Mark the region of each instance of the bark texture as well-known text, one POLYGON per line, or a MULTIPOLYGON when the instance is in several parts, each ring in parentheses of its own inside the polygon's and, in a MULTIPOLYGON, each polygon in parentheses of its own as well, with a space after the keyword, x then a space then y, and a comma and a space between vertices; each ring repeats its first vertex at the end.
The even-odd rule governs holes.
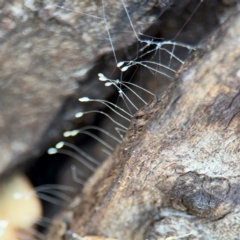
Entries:
MULTIPOLYGON (((64 233, 55 239, 80 239, 85 236, 90 235, 120 239, 164 239, 168 237, 185 235, 184 239, 240 239, 240 233, 240 192, 240 98, 240 12, 228 20, 207 42, 203 43, 180 70, 175 79, 164 94, 158 96, 142 109, 136 113, 131 123, 123 144, 117 148, 113 155, 99 168, 85 186, 79 202, 66 222, 64 233)), ((49 239, 53 239, 54 228, 49 232, 49 239)))

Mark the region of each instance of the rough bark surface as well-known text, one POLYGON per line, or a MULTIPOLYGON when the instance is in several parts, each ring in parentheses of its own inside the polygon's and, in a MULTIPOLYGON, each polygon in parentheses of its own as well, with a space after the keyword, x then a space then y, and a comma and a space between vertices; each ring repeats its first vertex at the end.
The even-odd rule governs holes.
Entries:
POLYGON ((133 118, 123 144, 117 148, 113 155, 100 167, 85 186, 72 215, 70 213, 66 219, 65 229, 57 238, 56 231, 60 229, 52 227, 48 239, 80 239, 85 236, 90 235, 120 239, 164 239, 168 237, 186 235, 181 239, 240 239, 240 233, 240 193, 240 143, 240 26, 240 12, 230 19, 193 54, 189 60, 180 70, 175 80, 163 95, 158 96, 136 114, 133 118))

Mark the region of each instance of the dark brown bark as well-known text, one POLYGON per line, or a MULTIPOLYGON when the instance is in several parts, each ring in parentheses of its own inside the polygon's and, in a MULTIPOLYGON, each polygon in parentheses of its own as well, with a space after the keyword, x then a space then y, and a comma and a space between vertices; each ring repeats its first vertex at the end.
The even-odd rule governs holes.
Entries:
POLYGON ((193 54, 186 64, 181 68, 174 81, 162 96, 158 96, 134 116, 124 141, 116 150, 112 156, 99 168, 85 186, 77 207, 75 208, 67 230, 66 239, 80 239, 85 236, 90 235, 120 239, 164 239, 170 236, 189 235, 184 239, 240 239, 240 233, 239 219, 240 189, 239 165, 240 157, 240 49, 240 13, 237 13, 216 33, 193 54))

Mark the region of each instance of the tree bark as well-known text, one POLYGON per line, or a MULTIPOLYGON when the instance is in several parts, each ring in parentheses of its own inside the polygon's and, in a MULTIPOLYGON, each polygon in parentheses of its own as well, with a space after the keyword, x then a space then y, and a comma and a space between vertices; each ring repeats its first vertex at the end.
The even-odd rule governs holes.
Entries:
MULTIPOLYGON (((101 166, 87 183, 84 188, 78 204, 70 217, 63 233, 66 239, 80 239, 89 235, 119 239, 162 239, 181 236, 185 239, 240 239, 239 211, 240 197, 240 142, 240 36, 240 12, 232 17, 213 35, 206 42, 201 44, 199 48, 181 68, 174 81, 162 95, 155 98, 147 105, 136 113, 131 123, 123 143, 119 146, 111 157, 101 166)), ((54 227, 50 231, 48 239, 53 239, 54 227)))

